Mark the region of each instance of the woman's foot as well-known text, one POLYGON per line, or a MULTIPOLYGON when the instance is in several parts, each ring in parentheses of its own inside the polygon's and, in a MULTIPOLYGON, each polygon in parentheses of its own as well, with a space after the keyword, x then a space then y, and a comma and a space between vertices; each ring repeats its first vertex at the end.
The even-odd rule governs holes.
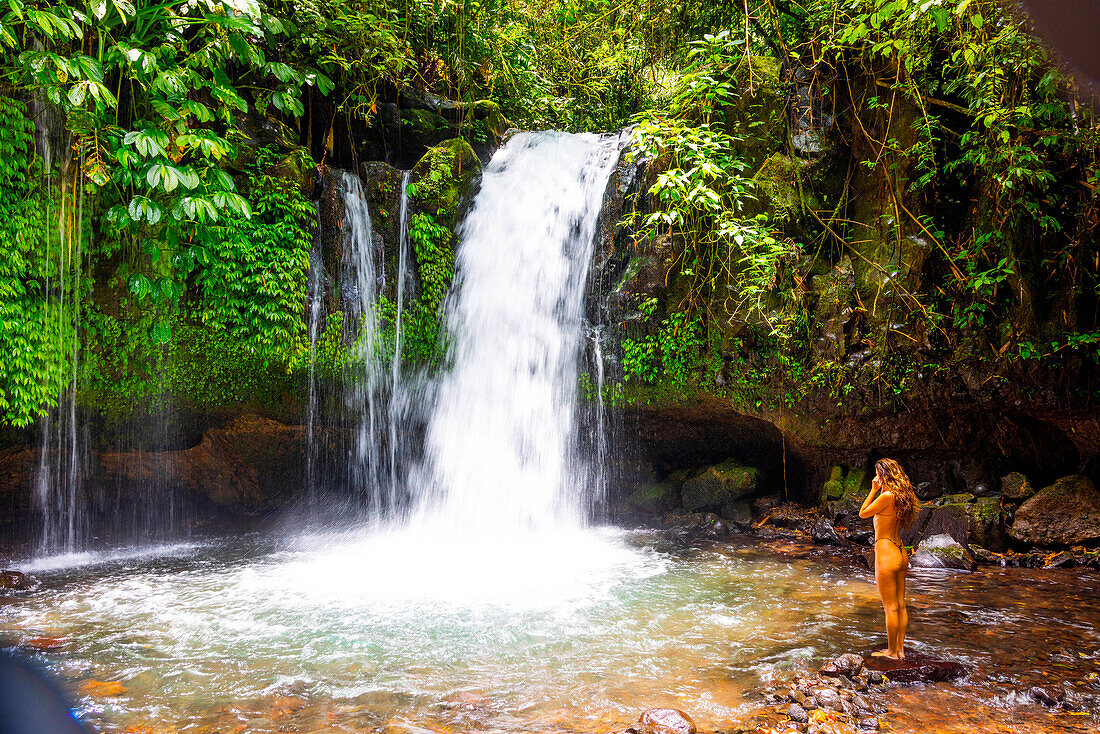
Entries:
POLYGON ((885 649, 877 651, 871 653, 872 657, 883 657, 891 659, 904 659, 904 653, 898 654, 894 653, 888 649, 885 649))

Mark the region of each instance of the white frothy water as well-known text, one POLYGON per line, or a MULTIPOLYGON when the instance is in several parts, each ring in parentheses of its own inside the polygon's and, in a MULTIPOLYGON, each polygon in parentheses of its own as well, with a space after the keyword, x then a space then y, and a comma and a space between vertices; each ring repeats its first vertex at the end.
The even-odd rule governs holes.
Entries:
POLYGON ((591 476, 577 447, 578 379, 584 328, 584 291, 602 197, 624 141, 620 136, 573 135, 549 132, 516 134, 494 157, 484 172, 481 188, 460 228, 455 283, 447 304, 450 370, 441 377, 427 429, 424 463, 414 487, 421 500, 412 523, 468 536, 491 530, 496 536, 583 526, 587 514, 591 476))

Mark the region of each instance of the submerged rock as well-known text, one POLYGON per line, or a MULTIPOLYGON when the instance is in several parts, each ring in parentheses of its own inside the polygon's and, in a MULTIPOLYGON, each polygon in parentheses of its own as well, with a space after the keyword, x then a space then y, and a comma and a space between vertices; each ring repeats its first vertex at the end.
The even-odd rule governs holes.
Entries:
POLYGON ((646 710, 641 714, 638 723, 633 729, 641 734, 695 734, 697 730, 696 724, 688 714, 678 709, 664 708, 646 710))
POLYGON ((1017 542, 1046 546, 1069 545, 1100 540, 1100 493, 1088 478, 1080 475, 1073 475, 1062 478, 1034 495, 1016 510, 1014 521, 1008 533, 1017 542))
POLYGON ((35 585, 35 579, 21 572, 13 570, 2 570, 0 573, 0 590, 27 590, 31 588, 35 585))
POLYGON ((884 675, 892 682, 901 683, 939 682, 956 679, 966 674, 966 669, 957 662, 939 659, 916 652, 906 652, 906 658, 898 660, 882 657, 867 656, 863 663, 869 671, 875 671, 884 675))
POLYGON ((968 550, 947 534, 940 534, 922 541, 910 560, 910 566, 917 568, 934 568, 951 569, 973 571, 976 567, 976 562, 968 550))
POLYGON ((686 539, 722 540, 730 535, 729 525, 720 517, 713 513, 695 513, 689 515, 677 517, 670 520, 666 525, 670 531, 679 537, 686 539))
POLYGON ((797 723, 807 723, 809 720, 809 715, 806 709, 798 703, 791 703, 787 710, 788 717, 793 721, 797 723))

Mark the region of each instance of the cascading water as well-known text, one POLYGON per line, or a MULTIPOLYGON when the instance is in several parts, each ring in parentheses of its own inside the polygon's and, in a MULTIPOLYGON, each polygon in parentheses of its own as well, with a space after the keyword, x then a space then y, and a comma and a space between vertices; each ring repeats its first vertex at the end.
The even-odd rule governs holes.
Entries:
POLYGON ((309 311, 308 334, 310 347, 309 358, 309 389, 307 407, 306 442, 306 483, 307 501, 311 509, 316 509, 317 494, 319 481, 318 472, 319 454, 316 433, 320 410, 320 398, 317 374, 317 357, 318 343, 325 319, 324 298, 324 288, 326 281, 326 275, 321 254, 317 245, 321 241, 319 216, 314 246, 309 253, 310 268, 308 282, 309 311))
POLYGON ((401 177, 399 202, 398 259, 396 278, 396 295, 393 346, 390 374, 390 389, 388 413, 388 443, 389 465, 388 500, 390 508, 398 505, 399 489, 398 464, 400 458, 406 458, 400 447, 401 439, 399 429, 410 406, 410 394, 402 376, 403 324, 403 313, 406 302, 406 281, 409 275, 408 266, 408 196, 407 189, 411 171, 405 171, 401 177))
MULTIPOLYGON (((86 427, 78 420, 77 399, 77 382, 80 336, 79 331, 83 267, 83 186, 66 186, 70 161, 63 156, 59 180, 59 205, 57 213, 57 282, 51 285, 48 275, 44 287, 48 294, 55 288, 59 297, 47 301, 45 316, 46 328, 58 339, 58 356, 68 353, 63 362, 69 371, 68 379, 58 380, 56 396, 57 407, 42 419, 39 462, 34 481, 34 495, 41 522, 38 545, 41 552, 73 551, 83 543, 86 532, 86 514, 83 499, 83 481, 86 473, 87 447, 86 427)), ((53 182, 46 180, 47 191, 53 182)), ((46 259, 53 259, 48 250, 46 259)))
POLYGON ((484 173, 480 189, 459 230, 455 284, 447 303, 448 361, 452 368, 441 376, 427 428, 424 463, 415 480, 419 505, 412 521, 465 534, 539 531, 582 526, 592 503, 593 473, 578 444, 578 386, 585 328, 584 294, 596 226, 606 185, 625 141, 623 136, 574 135, 545 132, 517 134, 494 156, 484 173))
POLYGON ((381 453, 380 430, 383 424, 379 395, 379 390, 384 374, 378 359, 379 320, 376 307, 378 292, 378 271, 370 215, 365 194, 359 177, 354 172, 341 172, 339 186, 344 208, 342 231, 344 257, 340 281, 342 299, 345 306, 345 328, 349 339, 353 340, 354 364, 347 377, 345 394, 347 414, 354 420, 352 446, 349 458, 349 476, 354 490, 363 494, 377 511, 384 511, 380 467, 381 453))

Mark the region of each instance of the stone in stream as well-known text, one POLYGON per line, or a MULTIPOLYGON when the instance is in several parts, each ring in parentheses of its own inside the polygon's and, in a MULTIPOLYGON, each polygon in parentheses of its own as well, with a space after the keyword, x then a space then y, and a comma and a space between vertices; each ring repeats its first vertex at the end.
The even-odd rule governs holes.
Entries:
POLYGON ((667 522, 668 530, 678 536, 690 539, 700 538, 710 540, 720 540, 726 538, 730 533, 729 525, 715 513, 694 513, 689 515, 673 518, 667 522))
POLYGON ((939 534, 926 539, 921 542, 910 560, 910 566, 916 568, 936 568, 973 571, 977 565, 972 555, 960 544, 948 534, 939 534))
POLYGON ((1004 556, 993 552, 979 545, 970 544, 970 550, 977 562, 989 565, 1004 565, 1004 556))
POLYGON ((788 696, 792 703, 797 704, 807 711, 816 708, 816 702, 808 696, 797 689, 793 688, 788 691, 788 696))
POLYGON ((818 544, 829 545, 842 545, 842 540, 830 521, 825 518, 820 518, 813 526, 811 532, 811 536, 814 542, 818 544))
POLYGON ((1049 708, 1057 707, 1061 703, 1065 696, 1065 692, 1061 690, 1056 690, 1039 686, 1034 686, 1029 691, 1032 698, 1039 703, 1049 708))
MULTIPOLYGON (((916 652, 907 652, 905 659, 894 659, 868 655, 864 660, 864 666, 870 671, 881 673, 894 683, 926 683, 947 681, 959 678, 966 674, 966 669, 957 662, 939 659, 916 652)), ((870 674, 867 679, 872 680, 870 674)))
POLYGON ((35 579, 21 572, 13 570, 2 570, 0 573, 0 590, 28 590, 34 586, 35 579))
POLYGON ((844 676, 851 677, 859 674, 864 666, 863 658, 859 655, 852 653, 847 653, 833 658, 827 659, 820 670, 821 674, 833 677, 844 676))
POLYGON ((668 708, 660 708, 647 710, 642 713, 636 726, 631 728, 642 734, 696 734, 697 730, 696 724, 690 716, 681 710, 668 708))
POLYGON ((1074 475, 1061 478, 1039 492, 1025 502, 1015 512, 1013 524, 1009 530, 1009 535, 1017 542, 1044 546, 1071 545, 1100 540, 1100 493, 1089 478, 1078 475, 1074 475))
POLYGON ((787 710, 787 716, 793 721, 797 723, 807 723, 809 720, 809 715, 804 707, 797 703, 791 703, 787 710))
POLYGON ((819 708, 826 709, 831 709, 837 711, 843 711, 842 706, 841 699, 837 691, 831 688, 820 688, 814 690, 814 696, 819 708))

